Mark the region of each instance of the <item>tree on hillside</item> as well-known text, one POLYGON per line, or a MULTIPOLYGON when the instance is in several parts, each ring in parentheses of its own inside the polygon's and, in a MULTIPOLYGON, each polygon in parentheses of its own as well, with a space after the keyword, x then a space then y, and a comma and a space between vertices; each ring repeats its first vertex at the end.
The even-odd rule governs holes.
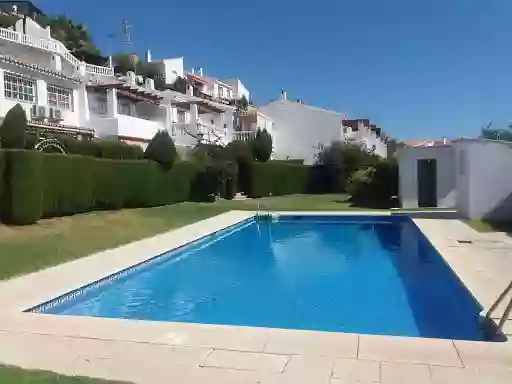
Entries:
POLYGON ((52 37, 62 42, 66 47, 70 51, 77 57, 83 59, 83 55, 100 55, 100 49, 92 42, 92 37, 85 25, 81 23, 76 24, 64 15, 59 15, 53 18, 44 16, 37 16, 36 20, 43 28, 50 25, 52 37))
POLYGON ((8 111, 0 127, 0 143, 2 148, 6 148, 21 149, 25 148, 27 124, 27 119, 25 111, 20 104, 17 104, 8 111))
POLYGON ((170 169, 173 165, 177 157, 177 153, 175 145, 173 141, 168 132, 163 130, 157 132, 149 144, 144 154, 145 158, 152 160, 158 163, 166 169, 170 169))
POLYGON ((259 128, 254 139, 250 141, 250 146, 255 160, 261 162, 265 162, 269 160, 271 156, 273 147, 272 136, 265 130, 267 129, 261 130, 259 128))
POLYGON ((15 15, 7 14, 0 14, 0 27, 3 28, 9 28, 13 27, 20 18, 15 15))
POLYGON ((135 72, 136 75, 147 76, 149 71, 147 64, 139 59, 137 55, 131 53, 123 52, 118 52, 112 56, 114 67, 115 73, 125 74, 129 71, 135 72))
POLYGON ((507 128, 503 129, 493 128, 490 122, 486 127, 482 128, 481 134, 481 138, 492 140, 499 140, 512 142, 512 124, 509 124, 507 128))

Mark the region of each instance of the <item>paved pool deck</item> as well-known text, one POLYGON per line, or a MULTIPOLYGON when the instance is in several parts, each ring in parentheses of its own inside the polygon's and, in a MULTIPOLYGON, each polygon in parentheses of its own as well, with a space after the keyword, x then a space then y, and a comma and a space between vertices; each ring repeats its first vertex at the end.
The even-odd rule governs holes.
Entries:
MULTIPOLYGON (((172 323, 34 314, 22 311, 159 254, 250 217, 254 213, 233 211, 179 229, 45 270, 0 283, 0 363, 31 369, 43 369, 70 375, 80 375, 146 384, 152 383, 193 384, 199 383, 328 384, 380 383, 385 384, 414 383, 512 383, 512 341, 496 343, 367 335, 180 323, 172 323)), ((453 219, 413 219, 416 223, 483 307, 487 309, 512 278, 512 239, 504 234, 480 234, 461 221, 453 219), (471 240, 472 244, 461 244, 456 240, 471 240)), ((512 333, 510 320, 506 332, 512 333)))

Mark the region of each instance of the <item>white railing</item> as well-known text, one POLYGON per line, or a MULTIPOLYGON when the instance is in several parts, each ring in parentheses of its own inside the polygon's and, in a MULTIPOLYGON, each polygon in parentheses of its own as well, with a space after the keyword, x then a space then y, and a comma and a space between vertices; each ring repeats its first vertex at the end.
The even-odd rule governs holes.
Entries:
POLYGON ((248 141, 253 139, 255 137, 256 133, 255 131, 234 131, 233 135, 233 139, 236 140, 248 141))
POLYGON ((83 63, 69 52, 62 42, 51 38, 46 39, 42 38, 36 38, 30 35, 23 34, 19 32, 13 31, 8 29, 0 28, 0 39, 6 40, 17 43, 56 53, 60 55, 70 63, 78 70, 80 69, 81 65, 85 65, 85 71, 88 73, 103 75, 108 76, 113 76, 114 72, 113 68, 106 67, 83 63))

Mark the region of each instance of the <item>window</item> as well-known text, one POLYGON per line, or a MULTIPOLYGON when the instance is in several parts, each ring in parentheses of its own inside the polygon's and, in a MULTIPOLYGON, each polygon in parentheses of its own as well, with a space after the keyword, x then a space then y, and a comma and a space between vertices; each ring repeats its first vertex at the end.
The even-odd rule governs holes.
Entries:
POLYGON ((6 98, 18 100, 23 102, 34 103, 34 105, 37 101, 36 91, 37 89, 35 80, 13 73, 5 71, 4 74, 4 85, 5 89, 4 93, 6 98))
POLYGON ((224 89, 223 87, 219 87, 219 97, 222 98, 224 97, 224 89))
POLYGON ((186 122, 186 118, 185 111, 178 111, 178 116, 177 114, 178 120, 179 123, 184 123, 186 122))
POLYGON ((48 105, 51 106, 60 108, 64 109, 73 110, 73 92, 72 90, 53 85, 47 85, 47 91, 48 105))

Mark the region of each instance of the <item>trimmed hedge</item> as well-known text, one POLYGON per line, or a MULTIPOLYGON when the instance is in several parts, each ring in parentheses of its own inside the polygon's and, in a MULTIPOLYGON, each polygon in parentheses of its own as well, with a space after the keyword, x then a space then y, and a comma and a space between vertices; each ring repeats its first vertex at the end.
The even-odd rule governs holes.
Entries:
POLYGON ((101 159, 76 155, 48 154, 35 151, 16 150, 0 151, 0 171, 5 156, 6 168, 4 174, 4 189, 0 205, 3 221, 14 224, 25 224, 34 223, 42 217, 52 217, 86 212, 96 209, 113 209, 156 206, 176 203, 188 200, 197 170, 194 165, 184 162, 176 163, 171 170, 166 171, 153 162, 144 160, 132 161, 101 159))
POLYGON ((299 193, 304 193, 308 190, 310 167, 303 165, 278 162, 270 162, 266 163, 253 163, 251 190, 248 197, 262 197, 271 195, 275 196, 299 193))
POLYGON ((3 191, 5 190, 4 185, 4 175, 6 162, 5 159, 5 153, 4 151, 0 151, 0 218, 1 218, 3 210, 3 191))
POLYGON ((8 150, 4 152, 6 164, 4 174, 4 190, 2 196, 2 219, 9 223, 22 225, 36 222, 42 215, 43 178, 41 170, 42 158, 42 154, 36 151, 16 150, 8 150))
POLYGON ((95 204, 94 195, 94 168, 97 162, 94 158, 79 156, 67 156, 59 154, 44 154, 42 157, 42 166, 41 171, 43 175, 43 208, 42 213, 44 217, 60 216, 73 214, 87 212, 93 209, 95 204))

